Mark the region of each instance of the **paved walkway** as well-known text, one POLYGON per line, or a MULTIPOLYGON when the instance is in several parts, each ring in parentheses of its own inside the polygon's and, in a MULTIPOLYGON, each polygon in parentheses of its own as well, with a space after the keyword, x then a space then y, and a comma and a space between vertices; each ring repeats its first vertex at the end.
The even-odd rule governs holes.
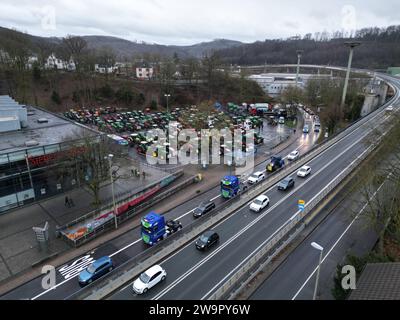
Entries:
MULTIPOLYGON (((85 214, 94 210, 94 196, 87 188, 78 188, 64 194, 58 195, 30 205, 15 209, 0 215, 0 281, 17 274, 24 270, 29 268, 34 264, 49 256, 62 252, 71 248, 63 241, 55 237, 55 231, 57 226, 61 226, 78 218, 85 214), (49 224, 49 247, 46 251, 41 249, 36 240, 32 227, 43 227, 47 221, 49 224), (65 195, 73 200, 74 206, 70 207, 65 205, 65 195)), ((133 194, 143 189, 146 185, 159 180, 168 175, 168 173, 149 167, 142 168, 138 167, 139 171, 145 170, 147 176, 133 177, 130 171, 129 160, 123 159, 118 161, 118 164, 121 168, 117 171, 120 178, 116 180, 114 186, 116 195, 127 193, 133 194)), ((106 182, 101 188, 99 194, 102 203, 110 203, 112 198, 111 184, 106 182)))
MULTIPOLYGON (((82 189, 78 189, 67 194, 73 199, 76 206, 70 209, 65 207, 64 203, 65 195, 52 198, 36 204, 18 209, 13 212, 0 216, 0 228, 1 232, 0 239, 0 295, 37 276, 43 264, 61 265, 77 256, 88 252, 106 242, 130 230, 139 224, 139 217, 130 219, 117 229, 106 233, 76 249, 72 249, 62 240, 55 238, 54 232, 50 232, 50 241, 49 250, 40 250, 31 227, 36 226, 43 226, 47 220, 50 225, 50 230, 54 231, 56 226, 75 219, 85 213, 91 208, 92 197, 88 191, 82 189), (43 263, 38 263, 44 258, 49 258, 43 263)), ((187 165, 185 169, 185 177, 200 173, 204 176, 203 180, 191 188, 185 189, 162 201, 156 205, 156 210, 162 212, 170 210, 181 203, 190 200, 200 192, 204 192, 218 185, 221 177, 229 172, 229 168, 225 166, 212 166, 204 170, 195 165, 187 165)), ((144 185, 142 179, 132 178, 116 180, 118 185, 117 190, 123 191, 135 187, 139 188, 144 185)), ((301 135, 302 121, 298 121, 298 131, 274 148, 271 152, 278 152, 297 140, 301 135)), ((161 179, 164 173, 156 169, 143 166, 146 173, 146 182, 161 179)), ((101 195, 102 199, 111 195, 110 185, 106 185, 102 188, 101 195)), ((265 154, 260 153, 256 159, 255 164, 265 161, 265 154)))

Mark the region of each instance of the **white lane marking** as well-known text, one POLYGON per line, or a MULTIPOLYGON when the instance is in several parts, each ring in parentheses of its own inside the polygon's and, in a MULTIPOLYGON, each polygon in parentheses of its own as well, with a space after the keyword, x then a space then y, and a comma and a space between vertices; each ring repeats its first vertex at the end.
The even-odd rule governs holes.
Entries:
MULTIPOLYGON (((233 241, 262 219, 268 214, 276 207, 281 204, 295 192, 299 190, 306 182, 318 176, 318 174, 324 170, 345 153, 365 137, 369 134, 369 131, 362 136, 352 144, 350 145, 344 150, 334 158, 332 159, 326 164, 307 180, 306 180, 299 186, 292 191, 271 207, 265 212, 259 216, 236 234, 229 239, 222 245, 220 246, 204 259, 200 261, 184 273, 173 282, 167 287, 151 299, 158 299, 174 288, 177 284, 181 282, 202 265, 231 243, 233 241)), ((165 259, 162 263, 164 263, 172 257, 171 255, 169 258, 165 259)), ((186 246, 177 252, 181 252, 186 246)), ((363 152, 364 154, 370 147, 363 152)), ((236 213, 242 210, 241 209, 234 213, 236 213)), ((194 241, 190 242, 193 243, 194 241)))
POLYGON ((113 253, 108 256, 111 257, 112 257, 116 255, 130 247, 135 244, 141 241, 141 238, 138 239, 122 248, 113 253))
MULTIPOLYGON (((323 263, 333 250, 347 232, 353 224, 358 218, 365 209, 368 204, 368 202, 364 204, 364 205, 351 222, 346 228, 324 257, 323 258, 321 262, 321 264, 323 263)), ((319 267, 317 266, 312 272, 300 288, 292 298, 291 300, 295 300, 296 298, 300 293, 308 282, 312 277, 319 267)), ((372 197, 373 199, 375 196, 386 182, 387 182, 386 178, 385 180, 373 194, 372 197)))

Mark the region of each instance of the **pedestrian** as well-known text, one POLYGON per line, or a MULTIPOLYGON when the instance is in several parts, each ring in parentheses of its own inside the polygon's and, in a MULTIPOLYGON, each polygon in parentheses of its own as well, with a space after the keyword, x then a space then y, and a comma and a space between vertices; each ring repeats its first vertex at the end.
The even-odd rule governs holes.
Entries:
POLYGON ((75 206, 72 198, 70 198, 72 197, 68 198, 69 202, 69 207, 71 207, 75 206))
POLYGON ((294 134, 296 134, 296 129, 293 129, 294 134))
POLYGON ((65 196, 65 206, 68 207, 69 207, 69 200, 68 196, 65 196))
POLYGON ((144 180, 145 178, 145 171, 142 172, 143 178, 144 180))

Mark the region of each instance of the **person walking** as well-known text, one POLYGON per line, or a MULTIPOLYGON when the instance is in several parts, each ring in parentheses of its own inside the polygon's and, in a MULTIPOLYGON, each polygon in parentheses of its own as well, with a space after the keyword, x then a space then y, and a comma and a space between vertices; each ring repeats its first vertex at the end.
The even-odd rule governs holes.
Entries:
POLYGON ((70 197, 68 198, 69 202, 69 207, 71 207, 75 206, 72 198, 70 197))
POLYGON ((69 201, 69 200, 68 196, 65 196, 65 206, 68 207, 70 206, 69 201))
POLYGON ((145 179, 145 175, 146 175, 144 170, 142 173, 143 179, 145 179))

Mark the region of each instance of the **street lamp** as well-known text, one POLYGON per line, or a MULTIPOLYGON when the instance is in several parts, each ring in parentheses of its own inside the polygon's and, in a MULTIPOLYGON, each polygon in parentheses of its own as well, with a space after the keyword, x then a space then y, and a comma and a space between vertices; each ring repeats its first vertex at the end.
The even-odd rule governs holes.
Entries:
POLYGON ((301 56, 304 51, 302 50, 298 50, 296 51, 297 55, 297 63, 296 80, 296 86, 298 86, 298 81, 300 66, 300 62, 301 56))
POLYGON ((343 109, 345 103, 345 99, 346 97, 348 84, 350 72, 352 61, 353 54, 354 48, 360 45, 362 43, 353 41, 351 42, 344 42, 345 46, 350 47, 350 51, 349 56, 348 63, 343 91, 342 96, 340 108, 343 109))
POLYGON ((317 275, 316 279, 314 292, 313 296, 313 300, 316 300, 317 291, 318 287, 319 276, 320 272, 320 268, 322 260, 323 249, 324 248, 317 243, 312 241, 311 246, 314 248, 320 251, 319 264, 318 263, 317 275))
POLYGON ((116 230, 118 228, 117 215, 116 207, 115 202, 114 183, 114 181, 112 171, 112 160, 114 156, 113 154, 107 154, 109 155, 104 158, 107 159, 108 159, 109 165, 110 176, 111 182, 112 193, 113 209, 115 226, 116 230))
POLYGON ((164 94, 165 98, 166 96, 167 102, 167 114, 169 112, 168 99, 171 95, 169 94, 164 94))

